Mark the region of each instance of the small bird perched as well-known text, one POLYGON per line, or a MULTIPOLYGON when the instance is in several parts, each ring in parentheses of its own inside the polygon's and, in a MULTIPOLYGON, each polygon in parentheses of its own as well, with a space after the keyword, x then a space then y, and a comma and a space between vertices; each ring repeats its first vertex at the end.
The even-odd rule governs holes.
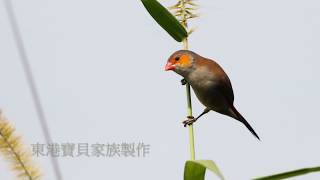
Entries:
POLYGON ((256 132, 254 130, 241 114, 237 111, 233 104, 234 100, 234 95, 232 87, 230 80, 227 75, 221 67, 214 61, 203 57, 191 51, 185 50, 179 50, 171 55, 166 64, 165 69, 167 71, 172 70, 183 77, 182 81, 181 81, 183 85, 187 83, 190 84, 200 102, 206 107, 204 111, 196 118, 188 116, 187 120, 183 122, 185 126, 190 125, 197 121, 200 117, 212 110, 222 114, 226 115, 235 119, 239 121, 245 125, 256 138, 260 139, 256 132))

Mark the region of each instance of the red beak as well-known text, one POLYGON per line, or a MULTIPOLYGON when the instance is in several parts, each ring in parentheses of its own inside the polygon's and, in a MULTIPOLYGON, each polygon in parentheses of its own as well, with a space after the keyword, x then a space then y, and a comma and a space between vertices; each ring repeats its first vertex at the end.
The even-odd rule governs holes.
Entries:
POLYGON ((165 71, 174 70, 175 69, 175 65, 171 62, 167 62, 166 66, 165 67, 165 71))

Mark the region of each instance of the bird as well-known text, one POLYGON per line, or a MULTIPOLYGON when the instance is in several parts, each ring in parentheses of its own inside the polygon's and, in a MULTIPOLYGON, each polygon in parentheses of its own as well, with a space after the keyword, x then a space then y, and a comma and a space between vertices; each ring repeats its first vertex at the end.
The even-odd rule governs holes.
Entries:
POLYGON ((248 130, 259 140, 260 140, 258 135, 251 126, 246 120, 238 111, 234 106, 234 95, 233 90, 230 79, 220 65, 216 62, 208 58, 203 57, 196 53, 192 51, 188 50, 180 50, 175 52, 169 57, 165 66, 165 71, 173 71, 183 77, 181 81, 184 86, 187 82, 191 86, 195 94, 198 99, 205 107, 204 111, 200 115, 195 118, 191 116, 186 117, 189 118, 183 122, 184 126, 191 125, 197 121, 200 117, 209 112, 212 111, 228 116, 240 122, 245 125, 248 130))

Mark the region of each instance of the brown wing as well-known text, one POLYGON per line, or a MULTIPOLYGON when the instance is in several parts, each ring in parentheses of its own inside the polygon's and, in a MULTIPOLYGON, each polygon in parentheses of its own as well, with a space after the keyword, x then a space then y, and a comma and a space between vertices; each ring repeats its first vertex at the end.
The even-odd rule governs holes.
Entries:
POLYGON ((218 87, 217 87, 221 94, 222 94, 226 97, 228 102, 232 104, 233 104, 234 99, 234 95, 232 86, 229 78, 220 65, 214 61, 210 59, 206 58, 203 57, 194 53, 194 56, 195 54, 197 60, 196 62, 198 66, 203 66, 209 68, 209 72, 210 70, 214 76, 215 81, 218 81, 219 83, 218 87))
POLYGON ((222 84, 221 89, 222 92, 226 92, 225 93, 226 98, 228 98, 228 101, 233 104, 234 100, 234 95, 233 90, 229 77, 226 75, 224 79, 222 79, 222 83, 220 84, 222 84))
POLYGON ((229 102, 233 104, 234 100, 234 95, 233 90, 230 79, 229 78, 225 72, 219 64, 214 61, 210 59, 206 59, 209 64, 211 64, 210 67, 212 68, 210 68, 216 76, 217 78, 218 76, 219 85, 218 87, 221 93, 226 97, 229 102))

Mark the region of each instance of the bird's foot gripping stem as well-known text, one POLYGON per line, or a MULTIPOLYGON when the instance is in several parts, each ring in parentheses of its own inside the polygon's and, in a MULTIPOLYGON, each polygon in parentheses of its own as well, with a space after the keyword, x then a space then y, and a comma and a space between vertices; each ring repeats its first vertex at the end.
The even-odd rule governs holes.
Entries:
POLYGON ((188 82, 184 79, 181 80, 181 85, 186 85, 187 83, 188 82))
POLYGON ((188 119, 184 121, 183 122, 185 128, 188 124, 190 126, 191 125, 198 120, 192 116, 187 116, 188 119))

